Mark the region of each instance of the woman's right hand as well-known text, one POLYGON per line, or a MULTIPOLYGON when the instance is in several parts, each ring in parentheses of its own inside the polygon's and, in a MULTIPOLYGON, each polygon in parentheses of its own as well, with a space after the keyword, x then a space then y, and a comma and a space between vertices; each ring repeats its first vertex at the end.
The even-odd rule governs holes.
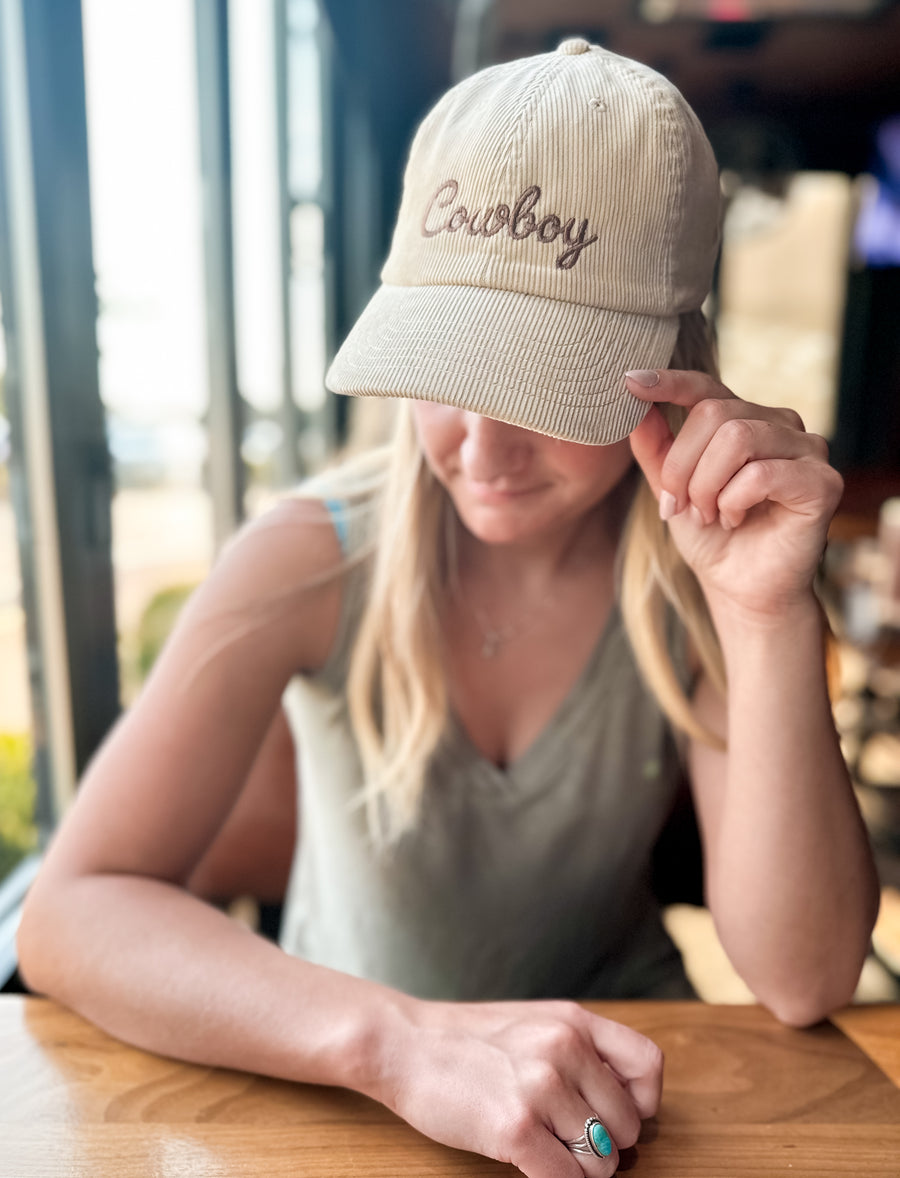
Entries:
POLYGON ((411 1001, 403 1006, 407 1014, 406 1031, 392 1041, 382 1074, 383 1086, 377 1097, 420 1131, 443 1144, 479 1153, 516 1166, 530 1178, 607 1178, 617 1170, 619 1151, 636 1143, 642 1119, 656 1114, 662 1086, 663 1055, 654 1042, 623 1025, 590 1013, 575 1003, 560 1001, 467 1004, 411 1001), (580 1137, 588 1116, 600 1118, 614 1146, 608 1158, 572 1153, 563 1142, 580 1137))

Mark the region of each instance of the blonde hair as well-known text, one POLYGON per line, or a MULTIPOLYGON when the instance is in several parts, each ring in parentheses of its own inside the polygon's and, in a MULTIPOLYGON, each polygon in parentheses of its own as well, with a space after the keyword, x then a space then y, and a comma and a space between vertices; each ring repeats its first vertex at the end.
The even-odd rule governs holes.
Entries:
MULTIPOLYGON (((657 500, 645 479, 641 478, 625 525, 620 590, 622 616, 637 664, 660 706, 675 728, 691 737, 720 748, 724 742, 698 721, 678 676, 669 651, 666 620, 667 606, 672 608, 684 627, 688 642, 702 669, 722 696, 726 690, 724 663, 719 642, 700 585, 676 548, 667 525, 660 519, 657 500)), ((673 369, 700 371, 718 378, 718 366, 711 331, 701 311, 684 314, 670 365, 673 369)), ((686 417, 686 410, 670 404, 663 409, 673 431, 677 432, 686 417)))
MULTIPOLYGON (((445 732, 448 709, 442 622, 452 564, 453 509, 448 496, 435 479, 422 454, 406 405, 399 416, 378 506, 379 519, 373 551, 370 590, 351 657, 348 684, 349 713, 364 767, 369 823, 375 837, 389 841, 416 823, 427 767, 445 732)), ((721 651, 699 584, 680 556, 658 514, 657 499, 641 477, 625 526, 621 572, 621 605, 625 626, 640 670, 664 713, 678 730, 712 744, 722 744, 696 718, 672 660, 666 633, 667 605, 678 615, 704 670, 722 693, 726 687, 721 651)), ((683 314, 671 366, 718 374, 710 331, 701 312, 683 314)), ((673 429, 679 428, 685 412, 674 408, 668 413, 673 429)))

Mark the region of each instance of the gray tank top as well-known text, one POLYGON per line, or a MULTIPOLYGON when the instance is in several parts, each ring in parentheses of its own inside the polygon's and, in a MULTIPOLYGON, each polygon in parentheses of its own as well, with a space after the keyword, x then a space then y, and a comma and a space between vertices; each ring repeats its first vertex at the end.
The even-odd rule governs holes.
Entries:
MULTIPOLYGON (((314 675, 296 676, 285 691, 284 704, 298 750, 299 838, 282 917, 281 945, 290 954, 426 998, 464 1000, 565 997, 579 999, 693 996, 678 953, 665 932, 649 882, 651 852, 675 798, 682 773, 672 731, 639 677, 617 607, 576 684, 534 744, 513 765, 501 770, 481 756, 453 716, 428 774, 419 824, 388 849, 373 847, 359 799, 363 779, 344 694, 350 653, 367 590, 368 568, 364 562, 346 573, 337 639, 326 665, 314 675)), ((352 549, 354 521, 336 518, 337 533, 352 549)))

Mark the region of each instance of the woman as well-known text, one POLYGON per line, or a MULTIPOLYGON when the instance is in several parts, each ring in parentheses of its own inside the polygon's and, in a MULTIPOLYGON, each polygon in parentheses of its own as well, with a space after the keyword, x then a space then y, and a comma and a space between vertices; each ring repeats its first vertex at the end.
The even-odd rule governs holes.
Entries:
POLYGON ((305 1081, 346 1085, 378 1098, 434 1139, 514 1163, 530 1177, 609 1175, 659 1101, 662 1057, 652 1042, 565 1000, 690 992, 647 885, 649 855, 686 768, 704 842, 706 895, 727 953, 760 1000, 791 1025, 812 1023, 852 997, 878 904, 873 864, 831 722, 825 678, 823 619, 811 586, 842 483, 795 414, 744 403, 719 384, 701 311, 718 245, 718 183, 710 146, 680 94, 651 70, 574 39, 553 54, 491 68, 454 87, 423 123, 414 142, 385 280, 338 355, 327 379, 336 392, 403 399, 393 446, 328 475, 241 532, 188 607, 140 699, 98 753, 28 900, 19 942, 24 978, 119 1036, 153 1051, 305 1081), (229 814, 264 771, 283 701, 297 743, 302 784, 300 830, 279 948, 240 928, 187 890, 229 814))

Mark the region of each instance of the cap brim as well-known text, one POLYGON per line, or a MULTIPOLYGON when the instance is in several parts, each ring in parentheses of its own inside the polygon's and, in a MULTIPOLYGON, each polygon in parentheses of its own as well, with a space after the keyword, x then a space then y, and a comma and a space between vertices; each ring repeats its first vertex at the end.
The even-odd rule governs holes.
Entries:
POLYGON ((427 400, 448 404, 563 439, 594 445, 613 443, 629 435, 650 407, 630 394, 624 383, 625 370, 667 366, 678 332, 678 316, 664 318, 601 309, 516 292, 466 286, 429 286, 407 287, 382 285, 368 304, 331 364, 324 383, 333 392, 357 396, 386 396, 427 400))

